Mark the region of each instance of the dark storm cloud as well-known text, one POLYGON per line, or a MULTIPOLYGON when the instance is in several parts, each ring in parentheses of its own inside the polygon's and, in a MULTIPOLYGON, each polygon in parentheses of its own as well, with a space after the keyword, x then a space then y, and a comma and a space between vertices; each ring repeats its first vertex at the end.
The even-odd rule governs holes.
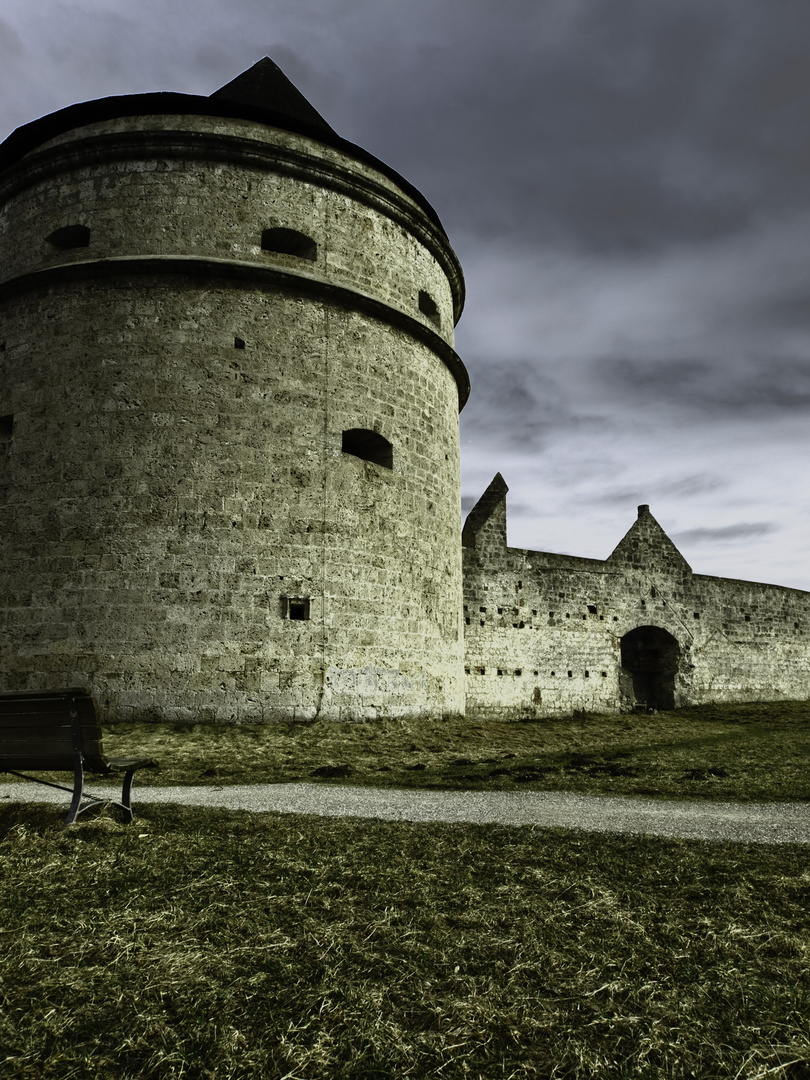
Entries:
POLYGON ((603 374, 617 392, 625 395, 640 406, 683 406, 720 417, 724 415, 762 417, 810 411, 810 359, 789 361, 783 360, 761 361, 753 371, 740 371, 732 362, 725 365, 673 360, 664 364, 645 364, 640 361, 619 361, 607 366, 603 374))
POLYGON ((536 453, 542 449, 553 432, 563 430, 570 431, 582 424, 604 425, 605 421, 597 416, 574 416, 568 396, 558 380, 542 371, 537 364, 529 360, 517 360, 493 362, 482 358, 473 358, 469 365, 475 394, 462 413, 462 428, 465 439, 484 440, 504 448, 518 448, 527 453, 536 453))
POLYGON ((676 543, 713 543, 755 538, 776 532, 779 526, 771 522, 742 522, 737 524, 715 528, 701 527, 674 533, 671 538, 676 543))
POLYGON ((703 239, 739 230, 763 209, 783 211, 806 200, 807 141, 800 137, 810 103, 810 76, 805 58, 810 37, 810 8, 787 0, 767 6, 745 0, 681 0, 676 4, 652 4, 635 0, 583 4, 567 2, 521 5, 519 18, 499 17, 496 4, 466 6, 457 49, 441 41, 441 14, 436 46, 414 49, 403 59, 394 37, 362 56, 364 79, 377 88, 374 100, 365 103, 364 127, 377 128, 377 150, 421 183, 455 233, 508 237, 515 243, 574 243, 588 249, 643 248, 675 240, 703 239), (393 71, 408 84, 408 97, 386 93, 386 73, 393 71))

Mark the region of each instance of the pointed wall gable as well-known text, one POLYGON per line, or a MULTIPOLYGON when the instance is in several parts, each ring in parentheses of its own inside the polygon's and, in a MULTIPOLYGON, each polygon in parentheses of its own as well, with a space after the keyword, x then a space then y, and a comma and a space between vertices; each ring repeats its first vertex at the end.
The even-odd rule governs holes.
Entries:
POLYGON ((649 511, 649 506, 643 505, 638 507, 638 517, 636 521, 614 550, 606 562, 610 565, 652 571, 657 571, 670 575, 692 574, 691 568, 657 521, 649 511))
POLYGON ((462 532, 462 546, 472 548, 479 546, 479 536, 483 539, 483 533, 490 540, 506 547, 506 495, 509 489, 500 473, 497 473, 479 500, 470 512, 464 524, 462 532))

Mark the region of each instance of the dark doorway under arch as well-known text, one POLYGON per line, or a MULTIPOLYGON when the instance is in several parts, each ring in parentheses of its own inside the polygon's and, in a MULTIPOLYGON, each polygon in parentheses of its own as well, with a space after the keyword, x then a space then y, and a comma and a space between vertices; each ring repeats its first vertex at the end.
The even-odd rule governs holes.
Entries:
POLYGON ((666 630, 653 626, 642 626, 628 632, 621 640, 621 658, 622 668, 631 675, 635 703, 643 704, 652 709, 674 709, 675 677, 679 670, 680 648, 676 639, 666 630))

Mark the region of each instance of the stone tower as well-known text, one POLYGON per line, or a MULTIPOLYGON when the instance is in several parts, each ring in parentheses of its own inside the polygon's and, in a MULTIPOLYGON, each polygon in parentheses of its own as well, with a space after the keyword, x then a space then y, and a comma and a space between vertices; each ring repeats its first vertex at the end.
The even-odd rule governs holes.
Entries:
POLYGON ((468 392, 467 374, 453 347, 453 327, 463 305, 462 272, 435 213, 420 193, 379 160, 339 137, 267 58, 210 97, 165 93, 109 98, 69 107, 15 131, 0 150, 0 689, 88 685, 108 719, 236 721, 458 715, 464 708, 458 414, 468 392))

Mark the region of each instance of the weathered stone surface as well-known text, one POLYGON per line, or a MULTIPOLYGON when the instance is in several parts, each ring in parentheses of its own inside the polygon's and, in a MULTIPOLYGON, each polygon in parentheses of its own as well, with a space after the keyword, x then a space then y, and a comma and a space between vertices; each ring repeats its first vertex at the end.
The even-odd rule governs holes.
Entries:
POLYGON ((4 349, 0 353, 0 416, 14 417, 0 464, 0 633, 3 688, 89 685, 108 718, 239 721, 459 714, 463 709, 458 413, 467 378, 452 349, 454 317, 462 302, 460 268, 439 226, 387 173, 313 138, 237 117, 125 115, 61 132, 0 174, 0 313, 4 349), (392 444, 392 468, 342 452, 342 432, 370 429, 392 444), (271 228, 295 229, 317 244, 315 259, 262 249, 262 233, 271 228), (46 240, 54 231, 76 223, 90 230, 89 244, 66 249, 46 240), (434 298, 439 320, 420 311, 420 290, 434 298))
POLYGON ((576 710, 612 713, 642 704, 658 708, 710 702, 807 698, 810 685, 810 593, 776 586, 696 575, 644 505, 636 522, 607 560, 584 559, 506 546, 506 486, 499 474, 466 520, 463 536, 466 661, 466 712, 469 717, 513 718, 569 715, 576 710))

